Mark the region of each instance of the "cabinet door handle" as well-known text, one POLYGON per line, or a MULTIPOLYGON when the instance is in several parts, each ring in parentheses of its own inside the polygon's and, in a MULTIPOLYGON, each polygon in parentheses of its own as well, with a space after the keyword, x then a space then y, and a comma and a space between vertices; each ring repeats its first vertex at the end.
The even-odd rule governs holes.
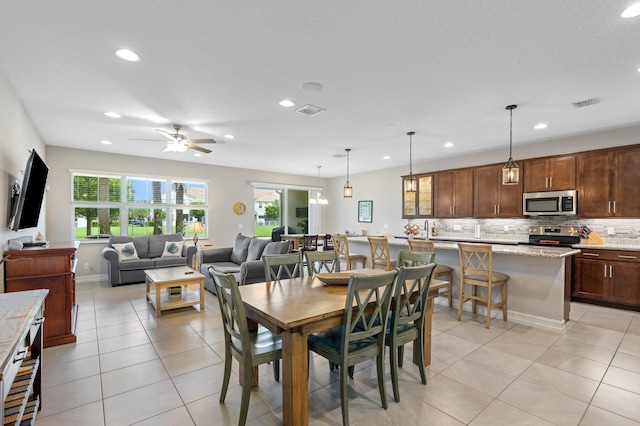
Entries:
POLYGON ((614 199, 613 204, 613 213, 616 213, 616 202, 614 199))
POLYGON ((609 268, 609 278, 612 278, 612 266, 610 263, 609 268))
POLYGON ((608 213, 611 213, 611 201, 608 201, 608 213))
POLYGON ((548 183, 549 179, 548 177, 545 177, 545 188, 548 188, 549 187, 548 183))
POLYGON ((604 265, 604 273, 603 277, 606 278, 607 278, 607 265, 604 265))
POLYGON ((550 177, 549 180, 550 182, 549 187, 552 188, 553 186, 553 185, 552 181, 553 177, 550 177))
POLYGON ((494 214, 497 214, 497 209, 495 204, 494 207, 494 214))
POLYGON ((499 216, 500 212, 500 207, 498 204, 497 209, 497 213, 499 216))
POLYGON ((594 253, 583 252, 582 255, 585 256, 589 256, 598 257, 601 255, 594 253))
POLYGON ((637 259, 637 256, 620 255, 618 255, 619 258, 630 259, 637 259))

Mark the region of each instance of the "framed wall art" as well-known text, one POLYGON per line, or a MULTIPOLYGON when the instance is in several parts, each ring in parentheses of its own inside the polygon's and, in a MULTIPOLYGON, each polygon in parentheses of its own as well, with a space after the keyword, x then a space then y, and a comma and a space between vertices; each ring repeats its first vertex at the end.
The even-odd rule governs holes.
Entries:
POLYGON ((358 201, 358 222, 372 223, 372 209, 373 201, 370 200, 366 201, 358 201))

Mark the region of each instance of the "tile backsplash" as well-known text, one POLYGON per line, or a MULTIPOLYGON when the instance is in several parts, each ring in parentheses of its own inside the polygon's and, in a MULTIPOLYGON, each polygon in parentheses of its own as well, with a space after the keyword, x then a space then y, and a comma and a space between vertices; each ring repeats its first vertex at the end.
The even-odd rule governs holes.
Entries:
MULTIPOLYGON (((575 217, 539 217, 524 219, 475 219, 471 218, 461 219, 428 219, 429 234, 435 223, 438 236, 447 237, 454 237, 473 238, 475 233, 475 226, 480 224, 480 232, 481 238, 492 239, 490 238, 520 241, 526 241, 528 237, 528 227, 533 226, 579 226, 586 225, 603 239, 606 244, 640 245, 640 219, 609 218, 605 219, 582 219, 575 217)), ((415 220, 408 223, 417 223, 422 229, 425 225, 425 220, 415 220)))

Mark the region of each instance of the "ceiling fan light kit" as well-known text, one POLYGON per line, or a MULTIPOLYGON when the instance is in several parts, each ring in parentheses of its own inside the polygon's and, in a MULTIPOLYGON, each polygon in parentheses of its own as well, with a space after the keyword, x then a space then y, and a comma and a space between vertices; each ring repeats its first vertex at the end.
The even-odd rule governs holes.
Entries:
POLYGON ((184 152, 188 149, 191 149, 205 153, 213 152, 211 150, 201 147, 197 144, 218 143, 213 139, 190 139, 185 135, 180 133, 182 126, 178 124, 174 124, 173 127, 176 133, 172 134, 160 129, 156 129, 156 131, 164 136, 169 140, 163 152, 184 152))

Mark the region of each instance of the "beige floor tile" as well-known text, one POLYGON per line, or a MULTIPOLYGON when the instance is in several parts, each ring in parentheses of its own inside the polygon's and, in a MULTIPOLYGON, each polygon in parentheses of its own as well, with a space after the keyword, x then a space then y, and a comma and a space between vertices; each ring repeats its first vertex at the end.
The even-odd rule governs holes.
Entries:
POLYGON ((144 331, 143 327, 139 320, 136 319, 135 321, 117 324, 109 326, 103 327, 97 329, 97 334, 99 339, 106 339, 123 335, 138 332, 144 331))
POLYGON ((510 354, 515 356, 533 361, 545 352, 548 348, 548 346, 533 343, 515 339, 511 339, 504 337, 504 333, 488 343, 484 347, 501 352, 510 354))
POLYGON ((205 345, 201 347, 161 358, 164 365, 170 376, 173 377, 216 364, 222 364, 223 360, 209 347, 205 345))
POLYGON ((455 336, 480 345, 483 345, 505 332, 505 330, 497 328, 487 329, 483 324, 482 326, 470 323, 463 323, 458 326, 445 331, 447 334, 455 336))
MULTIPOLYGON (((195 401, 221 392, 224 369, 224 364, 218 364, 197 370, 178 376, 172 378, 173 382, 185 404, 188 404, 195 401)), ((232 376, 229 386, 239 386, 237 376, 232 376)))
POLYGON ((640 395, 640 373, 638 373, 612 366, 608 370, 602 382, 610 385, 630 391, 640 395))
POLYGON ((184 336, 189 334, 193 334, 196 332, 188 325, 183 324, 179 324, 174 326, 152 328, 147 330, 146 331, 151 341, 152 342, 157 342, 163 340, 184 336))
POLYGON ((179 353, 185 352, 194 349, 205 346, 207 345, 197 334, 193 333, 187 335, 179 336, 159 341, 152 343, 161 357, 165 357, 179 353))
POLYGON ((498 400, 495 400, 484 410, 469 424, 473 426, 517 425, 522 426, 552 426, 552 424, 542 419, 524 411, 498 400))
POLYGON ((443 370, 441 374, 479 391, 494 397, 496 397, 508 386, 512 383, 515 378, 502 372, 482 364, 477 363, 470 360, 464 359, 443 370))
POLYGON ((601 426, 605 425, 626 426, 638 426, 640 423, 632 420, 591 405, 587 410, 579 426, 601 426))
MULTIPOLYGON (((218 393, 185 405, 196 425, 233 425, 238 424, 241 396, 241 386, 230 387, 224 403, 219 403, 219 395, 218 393)), ((269 407, 259 398, 251 394, 247 415, 247 421, 257 418, 269 412, 269 407)))
POLYGON ((175 409, 158 415, 137 423, 136 426, 175 426, 177 425, 182 426, 195 425, 185 406, 182 406, 175 409))
POLYGON ((100 367, 103 374, 110 371, 137 364, 149 361, 154 359, 158 359, 159 357, 152 344, 148 343, 143 345, 133 347, 100 355, 100 367))
POLYGON ((91 329, 80 331, 76 331, 76 343, 86 343, 93 342, 97 340, 97 329, 93 328, 91 329))
POLYGON ((80 343, 74 343, 50 347, 43 350, 44 358, 49 369, 53 365, 54 365, 84 358, 91 357, 98 355, 98 350, 97 341, 90 341, 92 342, 80 343))
POLYGON ((42 409, 39 416, 45 417, 89 404, 98 401, 102 401, 101 380, 99 375, 93 376, 42 389, 42 409))
POLYGON ((130 314, 136 314, 131 304, 128 300, 123 303, 113 306, 108 307, 103 309, 96 309, 95 314, 96 320, 100 320, 100 319, 114 316, 118 316, 130 314))
POLYGON ((120 350, 149 343, 151 343, 145 331, 138 331, 140 332, 135 332, 98 340, 98 346, 101 354, 120 350))
POLYGON ((535 361, 542 364, 557 368, 561 370, 566 371, 594 380, 601 381, 608 367, 608 364, 602 363, 573 355, 568 353, 553 349, 549 349, 540 357, 535 361))
POLYGON ((640 373, 640 356, 636 355, 629 354, 622 352, 617 352, 612 361, 610 365, 638 373, 640 373))
POLYGON ((169 377, 161 361, 158 359, 115 370, 102 374, 102 385, 104 398, 106 398, 168 379, 169 377))
POLYGON ((633 312, 629 311, 624 311, 616 309, 603 307, 598 307, 601 309, 595 308, 590 309, 580 318, 580 323, 608 329, 621 332, 625 332, 629 326, 634 316, 633 312))
POLYGON ((524 342, 527 342, 549 347, 554 343, 562 336, 562 332, 550 331, 519 324, 517 324, 499 336, 497 340, 506 339, 517 339, 524 342))
POLYGON ((600 327, 578 323, 565 332, 564 337, 575 341, 586 342, 592 345, 606 348, 612 350, 616 350, 618 347, 624 335, 623 332, 611 330, 600 327))
POLYGON ((218 343, 224 342, 224 328, 219 325, 216 327, 207 329, 195 332, 208 344, 211 345, 218 343))
POLYGON ((147 419, 183 406, 182 401, 171 380, 165 380, 108 398, 104 399, 105 420, 108 425, 129 425, 147 419))
POLYGON ((432 352, 444 351, 450 354, 461 356, 465 356, 479 348, 481 345, 452 335, 447 332, 444 332, 432 338, 432 352))
POLYGON ((88 426, 86 425, 96 426, 105 425, 102 400, 91 403, 56 414, 44 417, 41 413, 36 418, 38 426, 59 426, 63 425, 68 426, 88 426))
MULTIPOLYGON (((100 374, 99 359, 97 355, 91 357, 83 358, 56 365, 49 368, 43 368, 41 375, 42 386, 45 388, 55 386, 91 376, 95 376, 100 374)), ((44 367, 49 367, 46 363, 44 367)), ((46 360, 46 355, 44 359, 46 360)))
POLYGON ((113 316, 109 316, 101 318, 96 318, 96 326, 99 328, 111 326, 113 325, 137 321, 138 317, 136 313, 129 313, 127 314, 117 315, 113 316))
POLYGON ((467 356, 465 359, 473 361, 491 368, 496 369, 514 378, 518 376, 528 368, 534 361, 527 359, 489 347, 485 345, 467 356))
POLYGON ((622 352, 634 355, 640 356, 640 335, 637 335, 629 333, 624 336, 618 350, 622 352))
POLYGON ((76 331, 82 331, 91 330, 96 328, 96 322, 95 318, 90 318, 86 319, 80 314, 76 323, 76 331))
POLYGON ((640 314, 635 314, 629 326, 628 330, 629 332, 640 333, 640 314))
POLYGON ((561 351, 584 358, 603 363, 608 364, 610 363, 616 351, 614 350, 592 345, 586 342, 576 341, 563 336, 555 343, 550 348, 561 351))
POLYGON ((605 384, 601 384, 596 393, 591 403, 592 405, 605 410, 640 423, 640 395, 629 391, 605 384))

